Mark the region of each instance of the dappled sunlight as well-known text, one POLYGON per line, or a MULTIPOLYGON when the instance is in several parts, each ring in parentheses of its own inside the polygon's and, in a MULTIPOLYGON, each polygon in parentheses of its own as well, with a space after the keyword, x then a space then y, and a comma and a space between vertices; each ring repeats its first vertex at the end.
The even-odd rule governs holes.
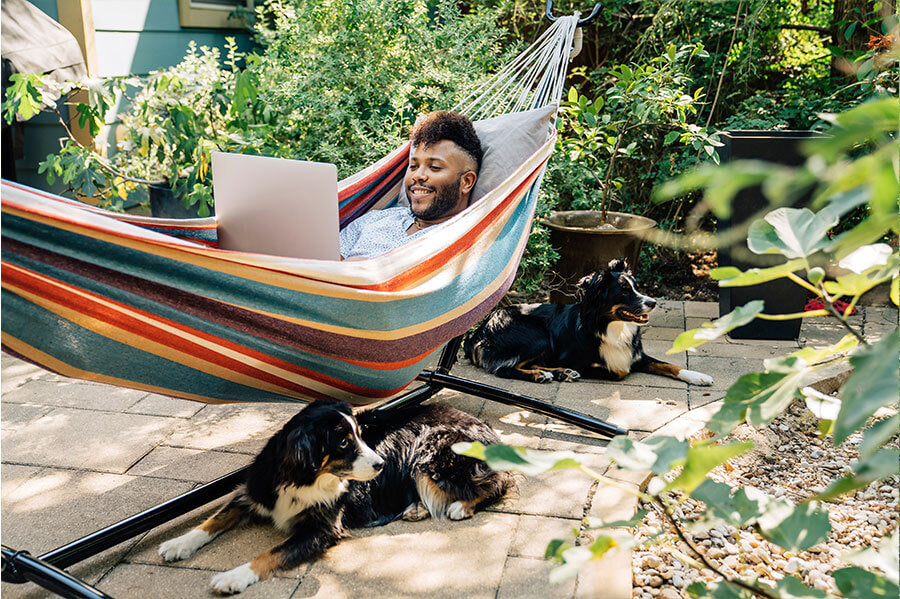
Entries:
POLYGON ((65 494, 65 489, 71 480, 74 473, 65 471, 56 471, 47 474, 34 476, 13 491, 3 493, 4 512, 17 513, 23 513, 43 510, 60 502, 65 494))

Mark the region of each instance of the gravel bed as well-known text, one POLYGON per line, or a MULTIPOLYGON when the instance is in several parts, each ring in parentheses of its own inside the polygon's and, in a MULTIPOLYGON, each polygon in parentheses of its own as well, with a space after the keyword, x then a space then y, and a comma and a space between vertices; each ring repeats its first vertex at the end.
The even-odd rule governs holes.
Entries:
MULTIPOLYGON (((832 529, 827 541, 810 550, 794 553, 768 542, 753 531, 723 525, 692 536, 695 544, 730 577, 758 578, 758 582, 771 585, 788 574, 799 578, 806 584, 830 593, 838 592, 830 575, 832 571, 847 566, 838 557, 852 550, 876 544, 898 526, 898 476, 892 476, 827 504, 832 529)), ((755 441, 756 449, 714 470, 709 477, 734 487, 753 486, 771 495, 798 502, 823 490, 832 481, 850 472, 850 465, 858 456, 857 447, 863 435, 856 433, 838 448, 833 447, 831 437, 819 440, 816 433, 817 420, 808 411, 802 401, 798 401, 767 428, 756 430, 744 424, 733 432, 731 439, 755 441)), ((654 540, 652 545, 633 552, 633 599, 679 599, 689 597, 683 589, 692 582, 721 580, 711 570, 694 568, 673 557, 673 549, 694 557, 665 519, 653 506, 640 505, 650 512, 636 530, 637 540, 646 540, 663 530, 663 535, 654 540)), ((703 504, 688 498, 678 508, 688 520, 700 516, 703 504)), ((897 447, 897 436, 890 444, 897 447)))

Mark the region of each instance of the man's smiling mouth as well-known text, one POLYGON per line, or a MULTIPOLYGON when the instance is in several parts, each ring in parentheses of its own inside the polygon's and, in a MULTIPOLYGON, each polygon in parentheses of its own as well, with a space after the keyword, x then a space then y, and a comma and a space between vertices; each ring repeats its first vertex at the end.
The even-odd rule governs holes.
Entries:
POLYGON ((435 191, 430 188, 419 186, 410 186, 407 191, 411 197, 423 197, 429 195, 435 191))

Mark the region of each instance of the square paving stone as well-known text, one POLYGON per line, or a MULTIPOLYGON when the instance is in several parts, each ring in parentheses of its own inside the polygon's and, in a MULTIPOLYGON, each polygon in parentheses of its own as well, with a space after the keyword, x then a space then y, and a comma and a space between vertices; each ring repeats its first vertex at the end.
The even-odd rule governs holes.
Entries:
POLYGON ((685 318, 694 317, 716 319, 720 316, 719 311, 719 306, 717 302, 684 301, 685 318))
POLYGON ((156 448, 129 469, 127 473, 131 475, 146 476, 200 482, 208 482, 244 466, 250 463, 251 458, 243 454, 227 452, 207 451, 161 446, 156 448))
POLYGON ((760 372, 764 370, 763 360, 756 358, 727 358, 692 356, 688 360, 688 368, 711 376, 714 380, 713 385, 709 387, 691 386, 692 391, 698 389, 709 391, 727 389, 742 375, 753 372, 760 372))
POLYGON ((248 454, 255 454, 259 452, 270 437, 283 427, 286 422, 300 411, 307 404, 261 403, 241 403, 243 404, 209 405, 187 422, 179 421, 180 426, 164 443, 168 446, 183 447, 195 449, 216 449, 248 454))
POLYGON ((761 345, 752 345, 744 344, 742 340, 733 340, 723 337, 704 344, 685 352, 689 361, 696 357, 741 358, 766 359, 784 356, 797 351, 798 345, 795 341, 788 344, 772 342, 761 345))
POLYGON ((35 404, 24 404, 0 402, 0 427, 5 431, 13 431, 29 424, 42 417, 54 409, 52 406, 48 406, 35 404))
POLYGON ((718 317, 690 317, 685 319, 685 330, 690 330, 700 328, 705 324, 710 323, 718 317))
POLYGON ((429 520, 415 523, 399 521, 383 527, 356 531, 356 537, 342 542, 312 566, 294 597, 315 597, 323 599, 334 597, 399 598, 476 598, 493 599, 499 587, 510 544, 515 533, 517 518, 513 515, 481 512, 471 519, 458 522, 429 520))
POLYGON ((527 515, 521 515, 519 519, 514 539, 509 550, 509 556, 543 559, 548 544, 555 539, 574 539, 573 529, 579 529, 581 522, 577 519, 569 519, 551 518, 527 515))
POLYGON ((865 318, 865 323, 875 323, 892 324, 896 326, 898 322, 898 307, 887 307, 869 306, 864 308, 865 318))
POLYGON ((481 368, 474 366, 466 360, 454 366, 452 372, 454 376, 470 379, 477 382, 506 390, 512 393, 528 396, 543 400, 553 400, 560 382, 536 383, 522 380, 501 378, 490 374, 481 368))
POLYGON ((549 575, 554 565, 549 560, 518 557, 509 557, 506 564, 497 599, 570 599, 574 593, 576 580, 573 578, 554 584, 549 581, 549 575))
MULTIPOLYGON (((156 597, 170 599, 195 599, 199 597, 217 597, 208 587, 210 578, 212 573, 208 571, 139 564, 120 564, 99 582, 98 587, 113 597, 126 598, 147 598, 156 597)), ((276 577, 255 584, 239 595, 243 599, 265 598, 270 599, 289 599, 297 586, 297 580, 276 577)))
POLYGON ((163 416, 181 418, 191 418, 206 406, 204 403, 172 398, 156 394, 150 394, 133 405, 129 407, 125 412, 130 413, 163 416))
POLYGON ((479 415, 479 419, 491 426, 505 444, 533 448, 537 448, 541 437, 549 425, 548 417, 523 409, 502 404, 497 402, 487 401, 483 409, 479 415))
MULTIPOLYGON (((635 429, 652 431, 687 411, 686 389, 625 385, 611 386, 582 382, 576 387, 561 389, 557 402, 559 406, 582 412, 613 423, 625 429, 635 429)), ((684 387, 684 383, 679 384, 684 387)))
POLYGON ((656 308, 650 314, 650 327, 667 327, 680 328, 684 327, 685 319, 684 307, 682 302, 678 301, 664 300, 660 300, 656 308))
POLYGON ((683 326, 674 327, 646 326, 648 327, 643 327, 641 331, 643 340, 655 340, 674 341, 685 330, 683 326))
POLYGON ((9 493, 11 493, 21 485, 31 478, 39 473, 42 469, 41 467, 27 466, 22 466, 10 464, 3 464, 0 467, 0 495, 5 496, 9 493))
POLYGON ((650 340, 642 341, 644 353, 661 361, 677 365, 683 368, 686 364, 686 356, 685 352, 680 352, 673 354, 666 353, 672 346, 672 341, 656 340, 650 340))
POLYGON ((3 395, 3 401, 13 403, 32 403, 42 405, 76 408, 109 412, 122 412, 147 396, 147 392, 96 383, 77 381, 69 379, 57 380, 38 380, 29 381, 15 389, 3 395))
POLYGON ((504 500, 487 509, 494 511, 517 514, 527 514, 540 516, 577 519, 583 516, 585 507, 593 479, 580 471, 572 469, 547 472, 519 480, 517 492, 510 494, 504 500))
POLYGON ((615 548, 606 553, 600 560, 588 562, 580 571, 577 579, 575 597, 579 599, 594 599, 600 597, 604 599, 631 599, 632 593, 632 580, 631 551, 615 548))
POLYGON ((5 394, 17 388, 28 381, 39 378, 45 378, 52 373, 30 363, 24 361, 2 351, 0 354, 0 369, 2 369, 2 376, 0 376, 0 393, 5 394))
POLYGON ((2 461, 26 464, 88 469, 109 472, 122 473, 164 439, 181 421, 167 418, 64 408, 56 408, 47 414, 12 431, 3 431, 2 461))
POLYGON ((34 555, 45 552, 172 498, 192 488, 192 483, 101 473, 46 468, 10 491, 3 489, 2 515, 4 544, 28 550, 34 555))

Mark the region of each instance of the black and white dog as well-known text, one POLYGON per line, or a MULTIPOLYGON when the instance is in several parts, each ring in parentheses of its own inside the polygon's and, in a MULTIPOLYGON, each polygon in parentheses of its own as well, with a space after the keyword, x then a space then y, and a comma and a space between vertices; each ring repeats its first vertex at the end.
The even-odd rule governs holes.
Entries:
POLYGON ((290 535, 286 541, 241 566, 211 577, 211 588, 222 593, 236 593, 280 570, 288 570, 320 556, 348 535, 347 529, 382 525, 397 519, 420 520, 429 517, 457 520, 471 517, 475 510, 499 500, 515 483, 510 473, 492 471, 484 462, 456 454, 450 447, 457 442, 478 441, 487 445, 500 441, 490 426, 459 410, 437 405, 385 412, 367 411, 355 417, 347 404, 319 400, 304 408, 270 439, 248 470, 246 482, 235 491, 229 502, 198 527, 183 535, 160 544, 159 553, 167 562, 187 558, 223 532, 248 519, 266 521, 290 535))
POLYGON ((606 269, 583 278, 579 283, 581 302, 574 304, 531 304, 515 305, 494 311, 464 342, 465 354, 472 362, 498 377, 519 379, 541 383, 553 380, 570 381, 585 378, 620 380, 631 372, 643 372, 667 376, 697 385, 712 385, 713 379, 707 375, 652 358, 643 351, 639 326, 648 323, 650 313, 656 305, 655 300, 637 291, 634 280, 624 260, 612 260, 606 269))

